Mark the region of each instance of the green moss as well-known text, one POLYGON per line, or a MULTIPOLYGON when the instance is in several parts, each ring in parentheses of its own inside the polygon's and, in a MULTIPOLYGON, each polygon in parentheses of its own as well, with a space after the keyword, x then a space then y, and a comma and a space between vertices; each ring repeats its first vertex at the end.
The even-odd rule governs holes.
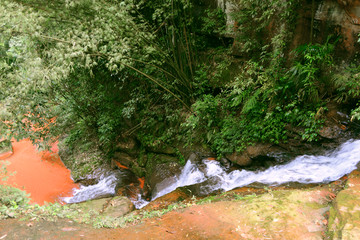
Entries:
POLYGON ((152 174, 154 170, 156 165, 166 163, 178 162, 178 159, 179 158, 168 155, 163 154, 147 153, 147 161, 145 169, 148 178, 152 174))
POLYGON ((67 168, 71 170, 71 174, 74 181, 83 178, 87 175, 91 173, 96 169, 100 167, 102 164, 107 162, 107 158, 100 151, 96 145, 96 143, 92 141, 84 142, 76 142, 68 141, 67 139, 63 139, 63 140, 59 142, 59 154, 63 162, 67 168), (84 149, 84 144, 86 147, 86 152, 84 149), (71 146, 68 145, 71 144, 71 146))
POLYGON ((325 205, 315 202, 309 202, 305 203, 306 206, 313 209, 318 209, 323 207, 325 205))
POLYGON ((142 167, 141 167, 137 164, 133 163, 135 164, 132 164, 130 168, 131 168, 131 169, 137 177, 144 177, 146 174, 146 170, 142 167))

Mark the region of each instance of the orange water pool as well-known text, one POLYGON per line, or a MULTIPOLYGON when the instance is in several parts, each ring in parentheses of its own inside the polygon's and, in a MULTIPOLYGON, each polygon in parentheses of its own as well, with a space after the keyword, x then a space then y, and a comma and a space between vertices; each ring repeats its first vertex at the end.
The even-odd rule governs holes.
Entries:
POLYGON ((71 196, 72 192, 72 189, 78 187, 71 179, 70 171, 65 167, 57 153, 58 151, 57 144, 53 144, 52 153, 48 152, 38 152, 35 146, 28 140, 22 140, 19 142, 13 141, 13 154, 4 159, 10 163, 6 168, 9 174, 13 173, 5 182, 0 180, 0 184, 8 185, 22 189, 31 194, 31 203, 35 203, 42 205, 46 202, 62 202, 58 197, 71 196))

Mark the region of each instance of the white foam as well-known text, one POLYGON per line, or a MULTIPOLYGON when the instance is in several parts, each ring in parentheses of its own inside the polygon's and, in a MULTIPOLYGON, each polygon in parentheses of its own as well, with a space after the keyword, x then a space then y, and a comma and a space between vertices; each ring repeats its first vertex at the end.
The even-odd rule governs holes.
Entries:
MULTIPOLYGON (((203 182, 207 179, 204 174, 199 170, 197 166, 190 161, 188 160, 186 164, 182 170, 180 175, 178 176, 180 177, 175 177, 175 181, 172 181, 173 183, 162 189, 155 192, 153 192, 152 200, 156 200, 155 199, 173 191, 174 190, 179 187, 186 186, 194 184, 203 182)), ((166 178, 163 182, 157 184, 154 189, 157 189, 157 185, 164 185, 164 181, 168 181, 167 180, 166 178)))
POLYGON ((204 185, 203 188, 210 192, 220 189, 226 191, 239 187, 243 187, 256 182, 271 185, 278 185, 290 182, 309 183, 320 183, 334 181, 356 169, 356 165, 360 162, 360 140, 349 140, 334 151, 324 156, 303 155, 296 158, 287 164, 275 166, 263 171, 257 171, 237 170, 227 173, 220 163, 216 161, 202 160, 206 167, 203 174, 198 167, 188 161, 177 181, 162 191, 157 192, 153 200, 176 189, 178 187, 186 186, 204 182, 211 177, 216 177, 217 182, 211 181, 211 185, 204 185))
POLYGON ((95 199, 95 198, 109 194, 113 195, 114 193, 115 195, 115 188, 118 181, 118 179, 115 173, 110 174, 106 176, 107 175, 101 175, 100 180, 97 184, 88 186, 82 186, 78 189, 75 188, 73 191, 73 196, 71 197, 64 197, 60 199, 66 203, 73 203, 82 202, 88 200, 95 199))
MULTIPOLYGON (((324 183, 336 180, 356 169, 356 165, 360 162, 360 140, 349 140, 334 151, 323 156, 304 155, 298 157, 286 164, 274 166, 264 171, 258 171, 236 170, 228 172, 216 161, 202 160, 202 168, 189 161, 186 163, 179 176, 175 176, 157 184, 154 189, 152 200, 171 192, 177 188, 194 184, 203 183, 201 191, 210 193, 216 190, 222 190, 227 191, 235 188, 249 185, 256 182, 271 185, 278 185, 290 182, 309 183, 324 183), (211 178, 213 181, 204 182, 211 178)), ((103 175, 98 184, 74 190, 74 196, 61 199, 68 203, 79 202, 95 198, 102 195, 109 194, 114 194, 118 178, 115 173, 107 176, 103 175)), ((137 208, 141 208, 150 203, 140 198, 134 203, 137 208)))

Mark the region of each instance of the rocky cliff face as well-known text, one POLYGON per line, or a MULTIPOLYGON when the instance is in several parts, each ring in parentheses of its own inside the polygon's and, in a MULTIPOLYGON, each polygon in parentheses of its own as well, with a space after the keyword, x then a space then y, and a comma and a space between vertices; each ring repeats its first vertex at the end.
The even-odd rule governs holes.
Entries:
POLYGON ((341 54, 342 57, 353 57, 356 52, 360 50, 358 42, 358 35, 360 32, 360 1, 358 0, 353 1, 347 0, 326 0, 318 3, 317 10, 315 14, 315 31, 317 41, 324 41, 328 35, 332 34, 341 36, 340 42, 337 54, 341 54))
MULTIPOLYGON (((360 0, 324 0, 320 1, 315 1, 314 24, 314 42, 324 43, 329 35, 338 36, 341 38, 337 47, 336 55, 346 59, 354 57, 355 53, 360 49, 360 45, 358 42, 358 35, 360 32, 360 0)), ((291 49, 293 49, 300 45, 309 43, 310 39, 312 13, 312 1, 307 1, 301 0, 298 9, 298 17, 294 27, 295 27, 291 49)), ((228 25, 235 25, 231 18, 231 13, 241 8, 237 1, 221 0, 216 0, 205 3, 212 8, 222 8, 227 15, 227 21, 228 25)), ((269 26, 269 31, 274 31, 275 33, 280 26, 272 25, 274 26, 269 26)))

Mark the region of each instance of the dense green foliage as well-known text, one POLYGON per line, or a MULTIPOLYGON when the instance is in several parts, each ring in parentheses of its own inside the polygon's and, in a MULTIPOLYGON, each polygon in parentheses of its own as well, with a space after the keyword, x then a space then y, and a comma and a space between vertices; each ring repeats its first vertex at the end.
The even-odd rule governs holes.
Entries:
POLYGON ((19 189, 8 186, 4 186, 0 185, 0 219, 6 218, 9 217, 15 217, 23 207, 28 205, 29 200, 29 194, 27 194, 19 189))
MULTIPOLYGON (((39 144, 54 141, 58 135, 66 135, 68 146, 89 141, 111 157, 114 144, 119 139, 134 136, 142 147, 170 144, 177 145, 197 143, 206 144, 219 155, 235 151, 240 151, 249 144, 256 142, 266 142, 279 143, 294 135, 288 129, 298 128, 297 136, 304 141, 315 141, 322 120, 318 110, 323 109, 327 100, 355 102, 359 99, 359 69, 355 67, 335 70, 332 53, 337 41, 329 37, 327 42, 302 45, 289 50, 299 0, 239 1, 239 7, 231 16, 234 26, 226 25, 230 18, 220 9, 203 9, 196 5, 196 1, 184 0, 125 0, 119 1, 81 0, 77 1, 57 0, 50 3, 39 0, 22 0, 16 1, 0 0, 0 78, 0 120, 1 135, 20 139, 28 137, 39 144), (242 54, 241 60, 230 54, 235 52, 242 54), (331 77, 335 71, 341 72, 338 77, 331 77), (49 120, 56 116, 56 123, 49 120)), ((354 117, 360 117, 359 110, 354 110, 354 117)))

